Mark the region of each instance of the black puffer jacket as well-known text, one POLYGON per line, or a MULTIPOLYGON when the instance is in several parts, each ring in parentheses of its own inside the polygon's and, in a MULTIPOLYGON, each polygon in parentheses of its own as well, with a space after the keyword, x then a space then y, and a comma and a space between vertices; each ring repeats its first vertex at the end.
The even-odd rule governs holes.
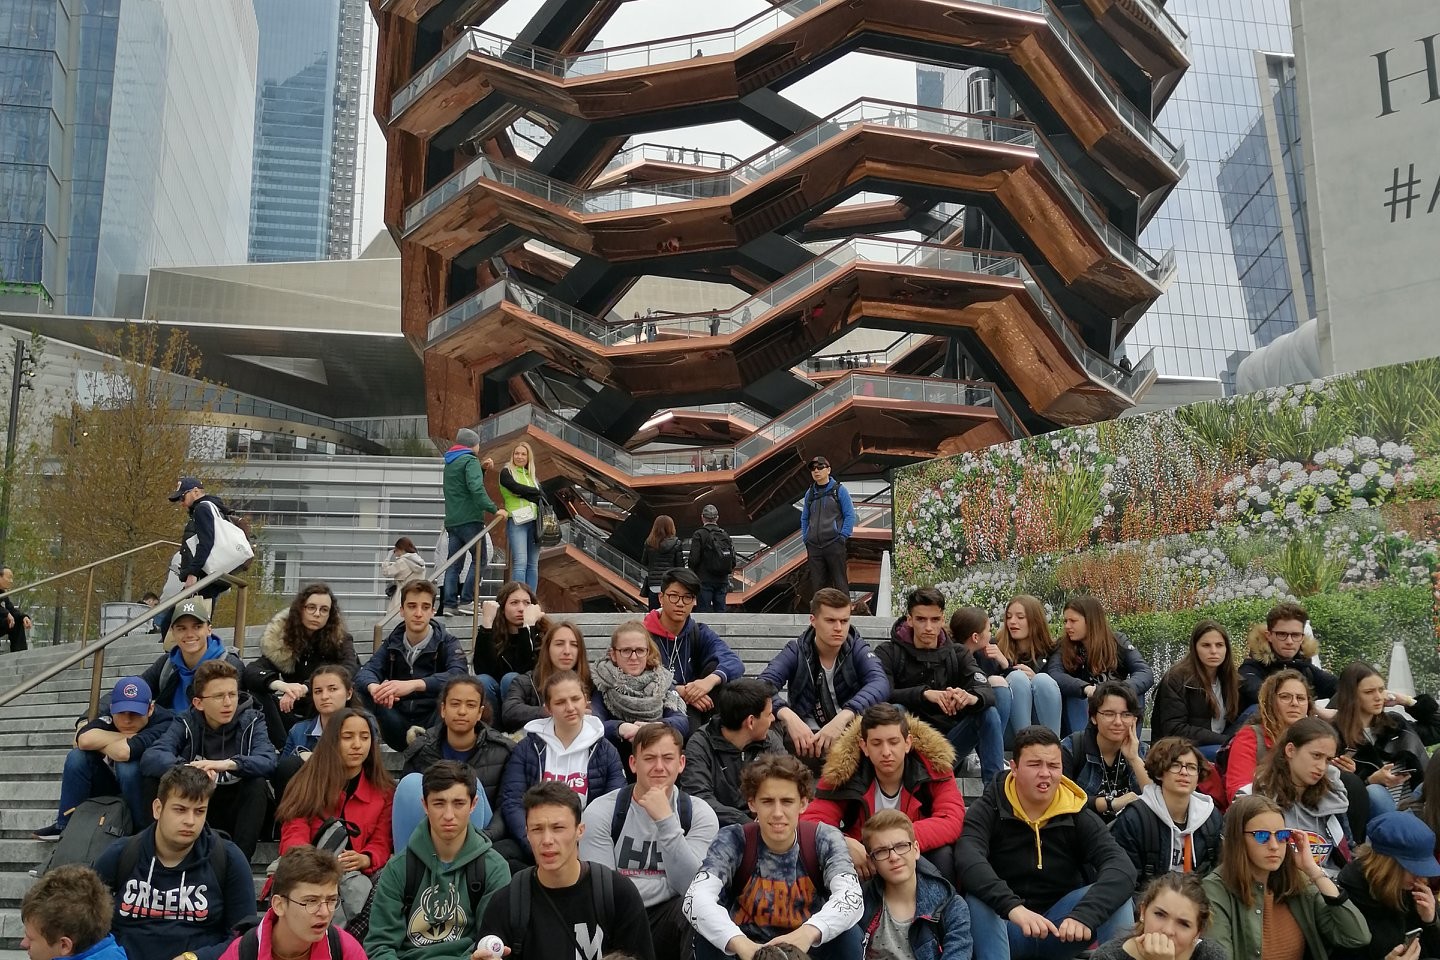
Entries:
POLYGON ((1167 672, 1155 690, 1152 718, 1152 741, 1171 736, 1183 737, 1200 746, 1221 745, 1228 742, 1242 723, 1239 719, 1229 722, 1223 732, 1217 733, 1210 726, 1211 712, 1206 692, 1195 680, 1174 669, 1167 672))
POLYGON ((952 641, 942 629, 938 644, 933 650, 915 647, 912 630, 905 618, 900 618, 892 627, 891 640, 879 645, 875 651, 891 684, 890 701, 917 715, 943 732, 949 730, 963 718, 979 714, 995 705, 995 693, 971 652, 964 645, 952 641), (926 690, 959 687, 977 697, 977 702, 952 717, 924 697, 926 690))
POLYGON ((642 556, 642 563, 647 567, 647 573, 645 587, 648 592, 655 592, 659 590, 665 573, 669 569, 686 566, 684 548, 677 536, 667 537, 657 548, 645 547, 642 556))
POLYGON ((786 753, 779 731, 772 726, 764 740, 738 751, 722 734, 720 720, 716 716, 687 741, 685 748, 686 764, 678 780, 680 791, 704 800, 715 810, 721 826, 749 823, 752 819, 740 789, 740 779, 743 768, 764 753, 786 753))
MULTIPOLYGON (((498 795, 501 776, 515 744, 511 739, 484 724, 477 724, 477 742, 474 752, 466 761, 475 771, 493 810, 498 810, 498 795)), ((417 737, 405 751, 403 773, 423 773, 429 766, 443 758, 442 751, 446 729, 443 724, 439 724, 417 737)))

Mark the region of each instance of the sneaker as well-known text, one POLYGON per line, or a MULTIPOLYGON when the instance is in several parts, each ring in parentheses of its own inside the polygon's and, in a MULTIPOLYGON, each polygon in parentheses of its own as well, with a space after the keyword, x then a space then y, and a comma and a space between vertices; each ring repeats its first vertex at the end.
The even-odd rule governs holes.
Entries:
POLYGON ((32 832, 32 839, 48 842, 53 842, 57 841, 61 838, 64 828, 56 822, 32 832))
POLYGON ((456 608, 459 615, 473 615, 475 611, 474 603, 464 604, 462 603, 456 608))
POLYGON ((424 727, 417 725, 409 728, 406 735, 407 746, 411 745, 417 738, 426 732, 424 727))

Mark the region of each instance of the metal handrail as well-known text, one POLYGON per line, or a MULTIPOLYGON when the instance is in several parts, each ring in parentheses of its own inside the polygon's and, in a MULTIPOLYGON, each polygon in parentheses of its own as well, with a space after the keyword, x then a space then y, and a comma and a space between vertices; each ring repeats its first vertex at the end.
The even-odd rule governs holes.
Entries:
POLYGON ((246 628, 246 594, 249 582, 226 571, 218 571, 204 577, 174 596, 150 608, 103 636, 93 644, 87 645, 23 681, 15 688, 0 694, 0 707, 5 706, 87 659, 91 658, 92 668, 89 714, 91 721, 97 717, 102 684, 105 650, 115 641, 153 620, 156 615, 172 609, 184 600, 221 581, 237 588, 236 607, 235 646, 243 653, 246 628))
POLYGON ((141 546, 132 548, 80 566, 47 577, 41 580, 4 592, 5 596, 12 597, 63 578, 154 547, 164 545, 178 548, 180 544, 174 541, 159 539, 141 546))
MULTIPOLYGON (((435 569, 432 579, 432 583, 443 583, 443 575, 454 564, 461 561, 500 523, 507 518, 503 513, 498 513, 477 535, 449 555, 446 560, 435 569)), ((478 635, 478 624, 480 607, 479 592, 481 577, 480 564, 472 563, 474 601, 472 605, 472 639, 478 635)), ((378 649, 382 643, 383 631, 402 611, 398 607, 375 622, 373 629, 373 649, 378 649)), ((536 523, 540 523, 540 517, 537 512, 536 523)))
POLYGON ((91 562, 9 591, 5 591, 3 595, 9 598, 84 571, 90 571, 85 592, 85 600, 81 631, 82 638, 88 634, 91 608, 94 592, 94 573, 100 566, 161 545, 179 548, 181 544, 168 540, 160 539, 91 562))

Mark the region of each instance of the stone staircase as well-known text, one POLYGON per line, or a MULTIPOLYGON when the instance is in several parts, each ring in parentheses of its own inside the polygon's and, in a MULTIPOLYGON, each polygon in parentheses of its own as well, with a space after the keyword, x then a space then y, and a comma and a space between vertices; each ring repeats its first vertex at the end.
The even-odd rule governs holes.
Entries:
MULTIPOLYGON (((32 881, 28 872, 47 855, 51 845, 30 839, 30 832, 53 821, 59 794, 59 780, 65 754, 72 744, 76 720, 87 708, 90 683, 89 663, 76 667, 7 706, 0 707, 0 841, 0 960, 22 957, 18 947, 22 931, 18 904, 32 881)), ((705 614, 702 619, 724 637, 745 663, 747 674, 756 676, 786 641, 801 634, 809 621, 802 615, 705 614)), ((106 652, 104 690, 120 676, 142 672, 162 651, 156 635, 134 635, 117 640, 106 652)), ((9 689, 75 650, 74 646, 58 646, 0 656, 0 692, 9 689)), ((626 614, 561 614, 582 628, 592 661, 607 645, 613 627, 633 616, 626 614)), ((872 646, 888 636, 889 619, 871 617, 854 621, 872 646)), ((278 855, 276 843, 262 843, 256 853, 257 891, 266 865, 278 855)), ((355 644, 362 661, 370 654, 372 630, 367 623, 356 631, 355 644)), ((447 627, 470 647, 470 617, 447 619, 447 627)), ((961 787, 968 800, 979 794, 979 780, 964 780, 961 787)), ((254 645, 258 630, 252 627, 246 660, 256 657, 254 645)), ((389 754, 392 770, 399 770, 399 755, 389 754)))

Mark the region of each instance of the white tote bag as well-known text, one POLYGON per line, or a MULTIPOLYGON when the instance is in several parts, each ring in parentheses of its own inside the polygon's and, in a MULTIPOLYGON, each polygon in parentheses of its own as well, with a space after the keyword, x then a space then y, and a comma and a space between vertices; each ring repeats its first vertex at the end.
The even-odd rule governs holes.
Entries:
MULTIPOLYGON (((238 526, 224 517, 214 503, 206 503, 214 513, 214 541, 203 568, 206 575, 220 571, 231 572, 254 557, 254 550, 243 530, 238 526)), ((188 541, 192 554, 198 547, 198 534, 188 541)))

